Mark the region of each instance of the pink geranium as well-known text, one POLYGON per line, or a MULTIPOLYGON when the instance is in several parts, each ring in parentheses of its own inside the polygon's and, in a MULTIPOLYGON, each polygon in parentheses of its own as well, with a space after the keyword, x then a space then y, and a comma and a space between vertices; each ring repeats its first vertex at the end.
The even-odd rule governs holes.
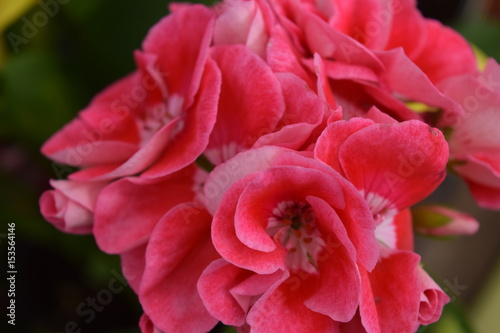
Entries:
POLYGON ((214 13, 203 6, 181 6, 151 29, 143 44, 143 50, 135 53, 138 70, 114 84, 98 95, 86 109, 80 112, 79 116, 48 140, 41 150, 45 155, 58 162, 86 168, 70 176, 73 180, 100 179, 111 179, 143 172, 143 177, 153 178, 165 175, 178 170, 193 162, 205 149, 216 118, 220 83, 220 75, 216 65, 208 56, 214 23, 214 13), (181 29, 184 33, 178 34, 181 29))
POLYGON ((428 234, 473 233, 478 229, 475 221, 455 211, 432 208, 432 213, 453 220, 440 229, 429 228, 429 215, 412 217, 411 208, 433 192, 445 178, 447 163, 468 182, 477 201, 485 207, 500 208, 500 169, 498 125, 500 66, 493 61, 479 74, 471 48, 457 33, 433 20, 423 18, 412 0, 366 1, 227 0, 211 8, 200 5, 171 4, 172 13, 152 28, 135 57, 137 70, 100 93, 75 119, 51 137, 41 150, 50 159, 79 168, 65 180, 51 181, 53 188, 39 199, 43 216, 61 230, 72 233, 92 233, 102 252, 120 255, 123 273, 138 296, 144 312, 140 322, 142 332, 208 332, 219 322, 236 327, 239 332, 415 332, 419 326, 436 322, 449 298, 421 267, 420 256, 414 252, 414 229, 428 234), (418 102, 423 109, 415 112, 411 102, 418 102))
POLYGON ((374 234, 374 222, 368 207, 358 191, 334 170, 315 160, 281 148, 263 147, 239 155, 214 170, 205 185, 204 196, 207 200, 208 209, 215 213, 212 225, 212 242, 223 259, 214 262, 206 269, 198 283, 198 288, 203 301, 212 315, 226 324, 237 326, 250 325, 255 332, 272 331, 316 330, 323 331, 337 327, 339 322, 349 321, 357 310, 361 289, 357 264, 372 271, 378 257, 378 247, 374 234), (298 322, 286 320, 290 313, 302 319, 298 322), (340 302, 327 302, 331 298, 344 300, 340 302), (331 284, 331 279, 343 282, 331 284))
POLYGON ((500 209, 500 134, 499 130, 500 124, 500 65, 494 60, 490 58, 485 69, 478 75, 464 75, 451 78, 443 82, 440 86, 445 93, 461 104, 463 111, 462 116, 444 114, 443 120, 452 130, 449 138, 451 166, 467 183, 478 204, 484 207, 494 209, 500 209))
MULTIPOLYGON (((448 149, 441 133, 420 122, 389 125, 379 125, 363 119, 354 119, 349 122, 334 122, 324 133, 330 140, 320 137, 316 151, 318 157, 333 164, 333 169, 309 157, 269 147, 241 154, 214 170, 206 183, 204 196, 209 210, 214 212, 212 231, 213 244, 223 259, 213 262, 204 272, 198 284, 200 294, 210 313, 224 323, 241 327, 248 325, 256 332, 315 329, 321 331, 347 329, 358 320, 368 332, 390 331, 413 332, 423 321, 419 319, 424 310, 420 305, 424 291, 418 269, 419 257, 412 252, 411 221, 408 216, 397 213, 427 195, 443 180, 448 149), (300 314, 300 323, 286 321, 290 313, 300 314), (408 158, 417 163, 419 168, 405 169, 408 158), (331 280, 342 281, 340 290, 331 280), (400 146, 390 146, 385 142, 399 142, 400 146), (393 159, 394 147, 401 158, 393 159), (345 181, 340 172, 355 185, 345 181), (328 136, 334 131, 335 137, 328 136)), ((447 298, 441 290, 442 298, 431 300, 434 311, 439 314, 447 298)))

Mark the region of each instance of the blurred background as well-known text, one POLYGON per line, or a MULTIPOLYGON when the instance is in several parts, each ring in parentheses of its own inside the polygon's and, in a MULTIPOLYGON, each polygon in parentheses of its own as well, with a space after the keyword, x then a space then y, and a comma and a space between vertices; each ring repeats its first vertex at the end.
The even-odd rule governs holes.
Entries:
MULTIPOLYGON (((62 170, 40 155, 39 148, 47 138, 75 116, 97 92, 134 69, 132 52, 139 47, 149 28, 168 12, 166 0, 139 1, 99 0, 0 0, 0 126, 0 239, 3 268, 6 262, 8 223, 16 224, 16 324, 14 332, 89 332, 124 333, 139 332, 137 324, 142 312, 135 295, 128 287, 112 295, 105 306, 95 308, 93 320, 76 312, 78 308, 88 310, 88 300, 102 295, 111 281, 120 280, 119 257, 104 254, 97 247, 92 237, 63 234, 44 221, 38 210, 38 199, 43 191, 49 189, 48 180, 62 170)), ((420 330, 427 332, 466 332, 487 333, 500 332, 500 256, 500 213, 478 209, 461 180, 450 176, 445 183, 428 201, 450 204, 478 218, 482 227, 476 235, 443 241, 417 238, 417 252, 421 254, 426 268, 453 299, 439 323, 420 330)), ((419 6, 426 17, 436 18, 456 29, 487 54, 500 60, 500 3, 496 1, 419 0, 419 6)), ((7 307, 6 301, 2 301, 2 310, 7 307)))

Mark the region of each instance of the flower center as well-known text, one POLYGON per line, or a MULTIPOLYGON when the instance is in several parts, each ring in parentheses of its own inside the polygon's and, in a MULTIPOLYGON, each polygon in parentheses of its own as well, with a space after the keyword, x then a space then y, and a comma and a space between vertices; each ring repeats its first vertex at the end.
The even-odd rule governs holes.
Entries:
POLYGON ((266 232, 277 241, 281 242, 284 247, 288 251, 286 261, 288 269, 293 272, 300 270, 310 273, 314 273, 318 272, 317 259, 318 255, 326 244, 322 238, 320 233, 315 224, 315 216, 312 207, 307 203, 295 201, 282 201, 274 209, 270 218, 269 216, 266 232))
POLYGON ((147 143, 162 127, 173 121, 178 121, 171 135, 171 139, 183 129, 183 120, 181 119, 183 103, 183 97, 176 95, 172 95, 166 100, 168 101, 161 102, 148 109, 146 113, 142 128, 142 140, 143 144, 147 143))

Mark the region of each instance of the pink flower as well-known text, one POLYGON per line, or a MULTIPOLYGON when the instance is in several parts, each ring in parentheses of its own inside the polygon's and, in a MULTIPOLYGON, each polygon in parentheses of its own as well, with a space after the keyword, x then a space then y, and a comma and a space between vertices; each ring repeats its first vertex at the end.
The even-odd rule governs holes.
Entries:
POLYGON ((107 182, 85 182, 61 180, 51 180, 50 183, 54 189, 47 191, 41 196, 39 204, 42 214, 47 221, 51 222, 54 226, 60 230, 68 233, 83 234, 91 233, 93 228, 95 204, 97 197, 100 192, 107 184, 107 182))
POLYGON ((272 1, 281 23, 290 35, 301 61, 311 70, 321 68, 325 77, 325 89, 330 91, 332 106, 340 105, 344 110, 344 119, 356 116, 363 116, 373 104, 398 120, 420 119, 420 116, 413 112, 405 103, 409 101, 416 101, 452 112, 456 107, 455 103, 441 93, 433 84, 447 77, 460 73, 475 72, 475 57, 470 47, 463 38, 450 29, 442 27, 436 22, 424 19, 417 10, 413 1, 370 1, 362 3, 365 8, 362 14, 355 10, 360 2, 327 0, 315 3, 286 0, 272 1), (453 49, 454 58, 450 61, 449 57, 445 56, 449 49, 453 49), (420 27, 418 34, 403 32, 420 27))
POLYGON ((460 117, 444 114, 443 121, 453 129, 449 135, 450 153, 450 165, 468 184, 472 194, 480 206, 492 209, 500 209, 500 134, 499 130, 500 124, 500 65, 491 58, 482 73, 478 76, 470 75, 457 76, 443 82, 440 87, 446 94, 461 104, 464 114, 460 117))
POLYGON ((378 245, 374 236, 374 222, 368 206, 357 190, 335 171, 320 162, 278 147, 264 147, 239 154, 232 159, 216 168, 206 182, 204 194, 209 210, 215 213, 212 224, 212 241, 219 254, 224 258, 209 265, 202 275, 198 284, 200 295, 211 315, 229 325, 242 326, 248 323, 255 332, 274 331, 278 332, 311 330, 322 331, 336 328, 339 322, 349 321, 355 315, 359 302, 361 288, 356 264, 371 271, 378 258, 378 245), (289 317, 301 318, 297 321, 290 321, 289 317))
MULTIPOLYGON (((423 280, 418 270, 419 256, 413 253, 413 238, 411 217, 408 207, 421 200, 435 189, 444 180, 446 163, 448 158, 448 148, 442 133, 419 121, 409 121, 402 123, 377 124, 367 119, 354 118, 349 121, 340 121, 330 124, 318 140, 315 150, 315 156, 343 174, 364 196, 371 210, 376 224, 375 235, 381 246, 381 257, 372 272, 360 267, 363 295, 360 302, 359 315, 346 328, 363 326, 367 332, 414 332, 420 324, 429 324, 429 314, 425 314, 427 321, 419 319, 426 310, 425 306, 420 306, 420 299, 426 298, 419 286, 429 281, 423 280), (401 297, 399 290, 405 290, 405 296, 401 297)), ((433 311, 440 312, 445 301, 436 303, 432 300, 433 311)), ((442 292, 440 300, 447 300, 446 295, 442 292)), ((432 317, 435 321, 439 317, 432 317)))
MULTIPOLYGON (((468 42, 456 32, 434 20, 424 18, 417 9, 415 0, 393 0, 389 1, 373 0, 360 2, 353 0, 327 0, 314 3, 303 2, 301 6, 294 7, 291 0, 273 0, 278 8, 283 7, 283 12, 301 27, 306 40, 315 36, 308 35, 308 28, 302 24, 302 17, 311 14, 325 22, 324 27, 335 30, 352 38, 370 50, 389 50, 401 47, 412 62, 414 62, 435 84, 445 78, 460 74, 477 72, 475 56, 468 42), (304 13, 295 12, 299 7, 304 13), (363 11, 359 10, 359 5, 363 5, 363 11)), ((351 48, 347 42, 338 50, 354 58, 361 53, 355 48, 351 48)), ((324 48, 333 47, 325 43, 324 48)))
MULTIPOLYGON (((378 226, 383 228, 399 212, 418 202, 434 191, 444 178, 446 174, 446 163, 448 159, 448 147, 443 135, 440 131, 432 128, 422 122, 414 120, 401 123, 377 124, 370 119, 354 118, 349 121, 340 121, 330 124, 318 140, 315 149, 315 157, 326 163, 342 174, 362 193, 369 204, 378 226)), ((384 231, 378 238, 391 248, 396 248, 394 233, 384 231)))
POLYGON ((205 149, 216 118, 220 81, 220 74, 214 62, 208 58, 214 23, 214 15, 211 10, 199 5, 175 7, 175 11, 152 28, 143 44, 143 50, 135 53, 138 70, 114 84, 97 96, 87 108, 80 112, 79 116, 46 142, 41 151, 50 158, 61 163, 87 168, 72 175, 73 180, 92 179, 109 179, 143 173, 143 177, 154 178, 174 172, 193 162, 205 149))
POLYGON ((401 124, 376 124, 371 121, 355 118, 349 122, 339 121, 331 123, 317 142, 315 156, 330 164, 332 168, 309 157, 310 153, 299 154, 272 147, 266 147, 239 154, 213 171, 205 184, 204 197, 208 210, 214 213, 212 228, 213 244, 223 259, 213 262, 203 273, 198 284, 200 295, 210 313, 225 324, 243 327, 248 324, 255 332, 299 330, 343 330, 360 323, 368 332, 414 332, 418 327, 422 294, 420 277, 418 273, 419 256, 412 252, 411 218, 406 208, 429 194, 443 180, 448 153, 443 135, 421 122, 412 121, 401 124), (288 321, 290 315, 301 319, 297 322, 288 321))

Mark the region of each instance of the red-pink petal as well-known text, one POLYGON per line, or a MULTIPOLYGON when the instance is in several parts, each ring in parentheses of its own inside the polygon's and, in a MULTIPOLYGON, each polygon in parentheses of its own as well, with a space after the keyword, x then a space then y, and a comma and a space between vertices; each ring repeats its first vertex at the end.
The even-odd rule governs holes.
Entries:
POLYGON ((421 284, 421 298, 419 312, 419 323, 423 325, 428 325, 437 321, 441 317, 443 306, 450 301, 450 298, 423 269, 419 265, 418 272, 421 284))
POLYGON ((170 141, 168 147, 161 153, 161 157, 147 170, 142 175, 142 177, 151 178, 160 177, 181 169, 189 164, 194 162, 207 146, 210 134, 216 121, 217 105, 219 101, 220 83, 220 73, 215 64, 212 60, 208 60, 205 67, 205 71, 200 84, 200 90, 194 101, 192 108, 187 111, 184 121, 184 128, 174 139, 170 141))
POLYGON ((317 289, 317 277, 309 275, 292 275, 291 277, 273 288, 270 288, 255 304, 250 311, 247 317, 247 323, 251 326, 252 332, 275 332, 280 333, 297 332, 339 332, 337 323, 329 317, 313 311, 306 307, 304 303, 317 289))
MULTIPOLYGON (((401 333, 406 332, 411 333, 416 331, 418 327, 419 303, 421 295, 420 288, 420 282, 418 271, 419 256, 411 252, 402 252, 394 252, 383 255, 374 270, 368 274, 370 286, 363 286, 371 289, 371 294, 364 294, 361 308, 361 317, 367 318, 362 322, 369 333, 374 332, 401 333), (376 310, 380 331, 375 326, 374 315, 376 310), (369 305, 370 303, 375 305, 375 307, 369 305)), ((362 283, 367 283, 366 278, 362 283)))
POLYGON ((136 294, 139 294, 140 286, 144 272, 145 268, 145 255, 146 251, 147 243, 144 243, 125 252, 120 253, 121 265, 123 274, 127 280, 129 284, 136 294))
POLYGON ((201 5, 180 6, 172 14, 166 17, 151 29, 143 44, 144 52, 157 55, 159 60, 159 68, 163 73, 167 73, 164 78, 170 93, 186 97, 185 106, 190 107, 199 88, 208 54, 209 47, 213 33, 215 15, 211 9, 201 5), (183 30, 182 34, 178 33, 183 30))
POLYGON ((286 252, 283 247, 277 247, 273 250, 269 252, 264 252, 253 249, 242 243, 238 237, 235 227, 235 219, 236 209, 240 194, 246 188, 248 183, 259 175, 252 174, 245 177, 232 185, 226 192, 223 199, 223 204, 219 206, 214 216, 212 227, 212 237, 214 246, 224 259, 240 267, 254 271, 260 274, 268 274, 273 273, 279 269, 284 270, 286 252))
POLYGON ((217 120, 210 138, 210 142, 205 154, 213 163, 217 165, 233 157, 236 153, 249 148, 255 143, 260 136, 274 131, 285 110, 285 104, 282 94, 281 86, 277 78, 264 61, 245 47, 240 45, 231 45, 229 46, 217 46, 212 49, 212 55, 221 70, 222 78, 222 83, 217 120), (234 59, 238 59, 238 66, 235 66, 234 59))
POLYGON ((341 147, 339 152, 341 165, 347 178, 360 190, 366 194, 373 193, 387 200, 397 209, 406 208, 421 200, 431 193, 441 182, 444 178, 446 173, 445 167, 448 159, 448 147, 442 133, 419 121, 408 121, 403 123, 390 125, 386 124, 380 124, 369 126, 352 134, 341 147))
POLYGON ((426 74, 432 82, 436 83, 448 77, 468 73, 478 73, 476 58, 469 43, 457 32, 450 28, 442 25, 440 22, 433 20, 426 20, 425 25, 427 32, 427 38, 424 49, 418 56, 412 59, 426 74))
POLYGON ((180 203, 191 201, 194 195, 192 188, 194 184, 193 175, 195 168, 191 166, 154 183, 144 183, 143 179, 131 177, 119 180, 109 185, 101 192, 96 205, 94 233, 97 243, 102 250, 108 253, 121 253, 146 241, 154 227, 165 213, 171 208, 180 203))
POLYGON ((219 257, 212 246, 210 238, 210 227, 211 217, 206 211, 197 209, 193 204, 182 204, 173 208, 162 218, 153 231, 147 247, 145 272, 141 283, 139 296, 144 309, 156 326, 164 332, 193 332, 208 331, 216 325, 217 320, 208 313, 196 289, 197 282, 202 272, 208 264, 219 257))
POLYGON ((243 326, 245 323, 245 317, 248 311, 258 297, 288 276, 282 271, 278 271, 272 274, 261 275, 237 267, 228 263, 225 260, 221 259, 211 263, 203 273, 198 283, 198 289, 203 300, 207 308, 212 315, 227 325, 238 326, 243 326))
POLYGON ((339 158, 339 153, 340 149, 346 140, 354 133, 366 127, 373 125, 373 121, 361 118, 354 118, 348 121, 338 121, 331 124, 326 128, 318 139, 315 147, 314 154, 315 158, 319 159, 329 165, 338 172, 342 174, 344 173, 339 158))
POLYGON ((289 73, 280 73, 276 75, 281 83, 286 105, 286 109, 283 117, 277 125, 281 128, 276 132, 265 135, 259 138, 253 147, 258 147, 266 145, 274 145, 281 146, 292 149, 299 149, 306 141, 310 136, 313 130, 319 125, 323 118, 329 111, 328 105, 317 96, 309 87, 306 82, 294 75, 289 73))
POLYGON ((360 296, 360 281, 354 254, 354 248, 348 237, 345 229, 333 210, 326 202, 318 198, 312 197, 308 197, 308 201, 313 207, 319 228, 322 227, 331 232, 323 235, 327 243, 323 251, 316 259, 319 269, 320 279, 318 285, 318 290, 308 299, 303 304, 314 311, 328 316, 334 320, 340 322, 347 322, 352 319, 358 307, 360 296))
POLYGON ((87 108, 80 112, 79 117, 69 123, 51 137, 43 146, 41 150, 44 155, 60 163, 77 166, 83 166, 123 162, 133 154, 138 148, 139 136, 135 122, 132 116, 131 107, 120 101, 120 95, 129 92, 134 85, 138 84, 140 74, 136 72, 115 83, 96 96, 92 102, 87 108))

